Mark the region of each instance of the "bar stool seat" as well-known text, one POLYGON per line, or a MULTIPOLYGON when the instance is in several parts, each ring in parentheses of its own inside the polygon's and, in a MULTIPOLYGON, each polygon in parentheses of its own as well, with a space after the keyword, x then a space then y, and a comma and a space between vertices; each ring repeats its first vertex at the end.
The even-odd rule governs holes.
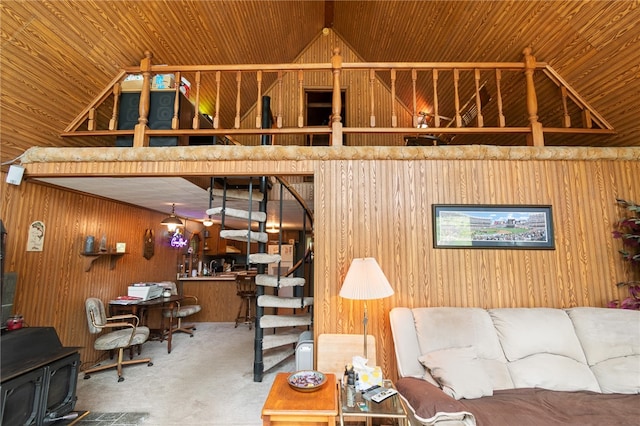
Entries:
POLYGON ((235 327, 237 328, 238 324, 242 323, 249 326, 250 331, 255 321, 256 292, 255 275, 240 274, 236 276, 237 295, 242 299, 240 305, 235 323, 235 327))

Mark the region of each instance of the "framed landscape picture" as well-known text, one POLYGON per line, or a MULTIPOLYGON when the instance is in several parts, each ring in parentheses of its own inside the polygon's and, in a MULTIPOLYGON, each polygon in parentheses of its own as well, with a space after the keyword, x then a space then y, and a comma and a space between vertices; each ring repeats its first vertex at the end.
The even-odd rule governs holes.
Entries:
POLYGON ((525 205, 433 205, 433 232, 435 248, 502 248, 525 249, 555 249, 554 241, 551 206, 525 205))

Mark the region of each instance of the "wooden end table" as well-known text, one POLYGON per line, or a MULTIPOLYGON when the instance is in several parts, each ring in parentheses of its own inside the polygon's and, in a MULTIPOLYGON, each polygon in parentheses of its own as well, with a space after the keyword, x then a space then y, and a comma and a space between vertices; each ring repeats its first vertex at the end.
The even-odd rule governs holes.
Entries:
POLYGON ((338 413, 338 390, 336 384, 336 378, 334 374, 326 374, 327 383, 318 390, 313 392, 302 392, 292 389, 287 382, 287 378, 291 373, 284 372, 277 374, 263 407, 262 412, 263 426, 274 426, 290 424, 325 425, 335 426, 338 413))

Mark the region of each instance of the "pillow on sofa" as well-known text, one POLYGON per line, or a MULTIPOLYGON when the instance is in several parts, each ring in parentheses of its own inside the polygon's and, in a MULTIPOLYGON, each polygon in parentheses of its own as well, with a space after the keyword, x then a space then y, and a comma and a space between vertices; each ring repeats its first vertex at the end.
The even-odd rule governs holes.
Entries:
POLYGON ((444 392, 457 400, 464 398, 471 399, 493 395, 493 387, 490 378, 481 365, 478 359, 475 349, 471 347, 454 348, 435 351, 424 354, 419 357, 419 361, 427 368, 433 378, 437 380, 444 392))

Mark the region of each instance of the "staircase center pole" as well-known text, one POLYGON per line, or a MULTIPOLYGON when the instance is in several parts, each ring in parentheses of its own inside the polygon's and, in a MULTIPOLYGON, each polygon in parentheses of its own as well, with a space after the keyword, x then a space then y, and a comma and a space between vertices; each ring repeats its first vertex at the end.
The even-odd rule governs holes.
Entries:
MULTIPOLYGON (((262 382, 264 369, 263 352, 263 328, 260 327, 260 320, 264 314, 264 308, 257 305, 256 310, 254 350, 254 382, 262 382)), ((271 128, 272 124, 272 117, 270 107, 270 97, 262 96, 262 117, 261 124, 263 129, 271 128)), ((259 211, 267 213, 267 176, 262 176, 259 183, 260 191, 263 195, 262 200, 259 204, 259 211)), ((261 137, 261 145, 272 145, 271 135, 262 134, 261 137)), ((266 253, 266 243, 258 242, 258 253, 266 253)), ((256 286, 256 293, 257 299, 264 294, 264 286, 256 286)), ((264 274, 266 268, 264 264, 258 264, 257 274, 264 274)), ((266 221, 264 222, 259 222, 259 232, 262 233, 266 232, 266 221)))

